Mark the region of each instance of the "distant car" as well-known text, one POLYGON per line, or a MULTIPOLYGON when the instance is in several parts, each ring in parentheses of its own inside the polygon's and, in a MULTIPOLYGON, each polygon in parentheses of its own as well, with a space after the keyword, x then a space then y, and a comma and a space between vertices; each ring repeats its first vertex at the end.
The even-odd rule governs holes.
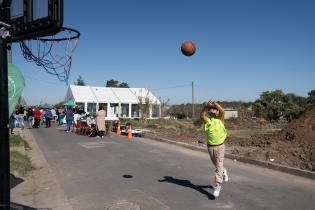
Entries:
MULTIPOLYGON (((132 129, 132 135, 136 137, 142 137, 142 135, 143 131, 140 129, 132 129)), ((126 130, 126 126, 120 126, 121 134, 126 135, 128 134, 128 130, 126 130)))

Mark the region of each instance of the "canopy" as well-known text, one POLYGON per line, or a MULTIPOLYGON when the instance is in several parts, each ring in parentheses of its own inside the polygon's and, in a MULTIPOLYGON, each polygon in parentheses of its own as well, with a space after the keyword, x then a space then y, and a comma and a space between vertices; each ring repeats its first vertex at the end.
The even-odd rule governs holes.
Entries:
POLYGON ((76 105, 75 101, 71 100, 63 104, 66 106, 76 106, 76 105))
POLYGON ((9 114, 10 116, 12 112, 13 113, 15 107, 18 102, 19 99, 25 86, 25 81, 23 76, 21 72, 16 66, 12 64, 8 64, 8 87, 9 107, 9 114))

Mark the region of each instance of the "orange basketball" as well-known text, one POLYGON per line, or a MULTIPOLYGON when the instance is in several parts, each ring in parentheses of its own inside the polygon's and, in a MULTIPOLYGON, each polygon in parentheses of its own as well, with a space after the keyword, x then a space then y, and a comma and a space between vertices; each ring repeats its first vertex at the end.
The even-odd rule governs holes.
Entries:
POLYGON ((186 56, 191 56, 195 53, 196 49, 195 45, 192 41, 188 40, 190 41, 185 41, 181 46, 181 52, 186 56))

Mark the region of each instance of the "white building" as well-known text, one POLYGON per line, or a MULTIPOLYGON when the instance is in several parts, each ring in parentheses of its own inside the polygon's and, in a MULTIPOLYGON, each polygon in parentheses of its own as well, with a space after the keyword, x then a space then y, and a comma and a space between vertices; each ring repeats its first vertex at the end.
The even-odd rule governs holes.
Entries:
POLYGON ((72 100, 76 102, 77 106, 82 107, 85 112, 89 112, 92 116, 97 112, 100 106, 103 106, 107 113, 107 117, 137 118, 141 117, 140 116, 139 109, 138 105, 141 98, 144 102, 144 98, 149 98, 151 106, 149 113, 149 118, 161 118, 161 104, 158 98, 154 96, 152 92, 145 88, 117 88, 103 87, 81 86, 70 85, 67 93, 66 100, 72 100))
POLYGON ((224 117, 225 119, 234 118, 238 118, 238 111, 232 108, 226 108, 225 110, 224 108, 224 113, 225 113, 224 117))

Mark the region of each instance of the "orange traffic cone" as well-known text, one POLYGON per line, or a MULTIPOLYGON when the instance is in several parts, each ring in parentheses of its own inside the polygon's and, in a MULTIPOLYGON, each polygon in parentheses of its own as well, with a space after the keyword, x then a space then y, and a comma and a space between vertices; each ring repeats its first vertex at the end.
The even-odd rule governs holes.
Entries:
POLYGON ((131 142, 132 136, 132 131, 130 127, 128 130, 128 140, 130 140, 131 142))
POLYGON ((121 135, 120 124, 121 123, 118 123, 116 131, 116 135, 118 136, 121 135))

